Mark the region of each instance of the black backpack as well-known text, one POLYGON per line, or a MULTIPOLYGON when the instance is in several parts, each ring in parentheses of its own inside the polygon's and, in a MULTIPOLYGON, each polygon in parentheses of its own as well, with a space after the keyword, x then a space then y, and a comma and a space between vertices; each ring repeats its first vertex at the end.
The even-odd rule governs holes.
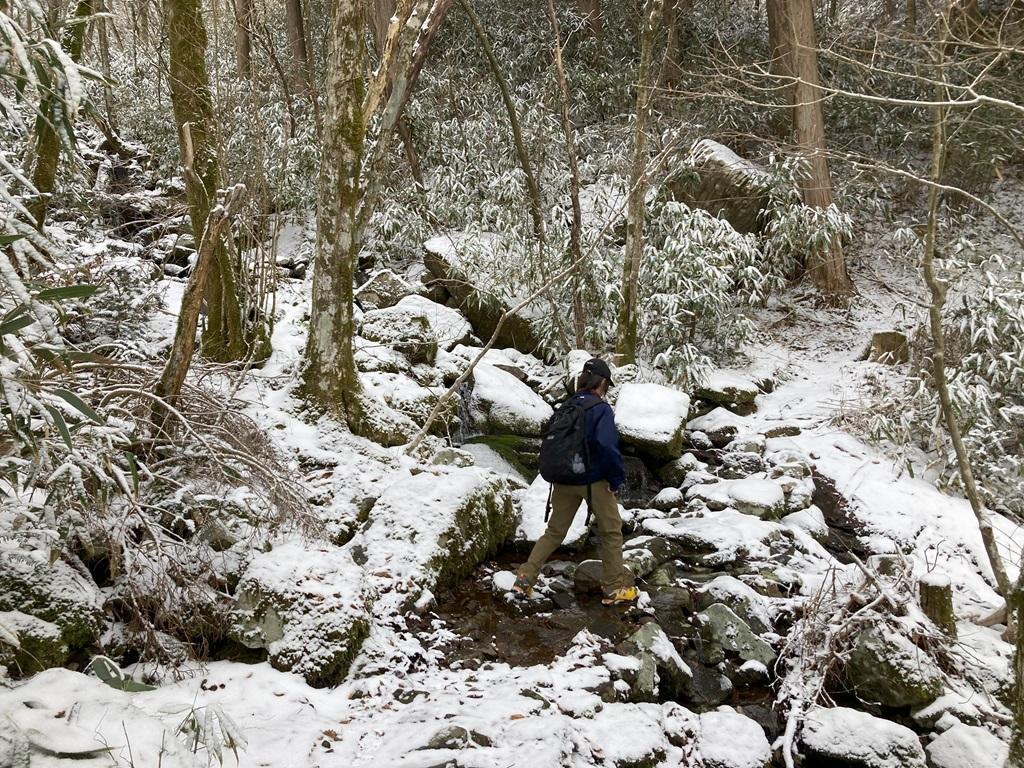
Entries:
MULTIPOLYGON (((552 485, 548 495, 544 518, 545 523, 550 517, 553 484, 582 485, 590 468, 590 454, 586 431, 586 411, 604 401, 599 398, 582 404, 568 399, 558 405, 549 421, 541 444, 539 466, 541 477, 552 485)), ((590 485, 587 489, 587 513, 586 524, 589 528, 591 510, 590 485)))
POLYGON ((590 468, 590 455, 586 432, 585 412, 604 401, 595 399, 585 403, 580 403, 570 399, 564 402, 555 410, 548 423, 540 448, 539 467, 541 476, 549 483, 556 484, 582 485, 590 468))

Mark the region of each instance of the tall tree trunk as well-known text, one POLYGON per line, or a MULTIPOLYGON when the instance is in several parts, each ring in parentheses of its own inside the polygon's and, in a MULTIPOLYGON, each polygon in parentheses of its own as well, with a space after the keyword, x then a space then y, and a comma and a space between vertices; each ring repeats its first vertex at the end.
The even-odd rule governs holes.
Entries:
MULTIPOLYGON (((52 122, 56 104, 52 97, 47 97, 40 106, 41 117, 36 119, 36 160, 31 179, 32 184, 37 194, 28 204, 27 209, 31 215, 37 228, 42 229, 54 190, 60 154, 60 138, 56 128, 52 122)), ((64 49, 73 62, 78 63, 81 59, 85 38, 86 24, 85 19, 94 13, 93 0, 79 0, 75 9, 72 22, 65 28, 61 43, 64 49)))
MULTIPOLYGON (((793 73, 796 78, 793 91, 794 115, 794 137, 801 153, 808 163, 809 174, 801 183, 802 198, 806 205, 818 208, 827 208, 833 204, 833 193, 826 150, 825 130, 817 56, 817 46, 812 0, 785 0, 786 18, 784 22, 789 34, 793 73)), ((810 255, 806 273, 826 296, 837 298, 851 292, 853 288, 847 269, 841 245, 837 240, 822 248, 815 249, 810 255)))
POLYGON ((639 327, 638 304, 639 277, 644 241, 645 217, 645 198, 648 185, 646 135, 652 103, 651 73, 656 26, 661 14, 661 0, 647 0, 641 27, 641 52, 637 83, 636 109, 633 148, 630 171, 630 187, 628 191, 626 238, 622 283, 622 298, 618 318, 616 345, 620 365, 635 362, 639 327))
POLYGON ((1010 706, 1013 717, 1011 732, 1011 740, 1006 768, 1024 768, 1024 629, 1024 563, 1022 563, 1015 588, 1008 604, 1008 614, 1014 617, 1017 629, 1014 641, 1014 683, 1011 696, 1010 706))
POLYGON ((917 24, 917 7, 916 0, 906 0, 906 24, 907 28, 913 31, 916 30, 917 24))
POLYGON ((304 18, 302 0, 285 0, 285 6, 288 44, 292 63, 292 70, 295 87, 301 92, 308 94, 312 94, 312 72, 308 52, 304 18))
MULTIPOLYGON (((201 13, 201 0, 165 0, 169 49, 169 76, 175 121, 178 128, 180 153, 185 175, 189 213, 195 239, 200 242, 220 182, 216 144, 216 126, 205 59, 207 36, 201 13)), ((206 291, 207 320, 202 339, 203 352, 209 358, 223 362, 241 360, 246 352, 241 308, 231 258, 223 242, 219 242, 206 291)))
POLYGON ((304 373, 306 397, 357 429, 363 412, 361 387, 354 361, 353 279, 360 248, 357 223, 365 132, 363 111, 364 95, 363 77, 368 61, 363 35, 365 28, 364 2, 360 0, 334 0, 327 51, 326 106, 318 196, 316 249, 313 279, 310 327, 306 350, 307 366, 304 373))
POLYGON ((239 77, 249 79, 252 75, 252 65, 251 60, 252 48, 253 0, 233 0, 235 17, 235 40, 236 72, 239 77))
POLYGON ((547 13, 552 35, 552 56, 555 67, 560 99, 560 115, 565 139, 569 174, 569 192, 572 216, 570 226, 569 253, 569 262, 576 265, 573 277, 573 312, 575 343, 576 348, 583 348, 585 344, 586 317, 583 306, 584 270, 581 247, 582 215, 579 194, 580 185, 577 154, 574 131, 570 110, 571 100, 562 55, 561 33, 553 0, 547 0, 547 13))
MULTIPOLYGON (((786 0, 767 0, 766 8, 769 48, 771 57, 769 71, 780 82, 784 84, 792 83, 794 77, 791 39, 786 8, 786 0)), ((793 120, 793 87, 784 87, 787 100, 787 108, 774 110, 770 118, 770 122, 774 133, 781 138, 787 139, 791 136, 793 120)))

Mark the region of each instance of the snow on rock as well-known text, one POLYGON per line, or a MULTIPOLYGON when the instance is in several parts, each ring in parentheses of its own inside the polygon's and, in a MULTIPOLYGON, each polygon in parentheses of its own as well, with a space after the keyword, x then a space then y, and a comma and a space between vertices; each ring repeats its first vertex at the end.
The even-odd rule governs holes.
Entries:
POLYGON ((636 681, 632 687, 632 699, 639 701, 656 701, 660 698, 674 699, 683 695, 692 676, 691 668, 686 664, 665 632, 657 623, 652 621, 644 624, 617 648, 621 654, 633 656, 639 659, 640 665, 636 681))
POLYGON ((724 448, 739 434, 750 431, 747 420, 722 407, 717 407, 711 411, 688 422, 685 427, 693 432, 699 432, 705 435, 715 447, 724 448))
POLYGON ((765 768, 771 760, 771 747, 761 727, 754 721, 728 707, 722 707, 715 711, 705 712, 699 716, 700 727, 698 744, 705 768, 765 768))
MULTIPOLYGON (((519 497, 521 511, 515 535, 517 541, 536 542, 543 534, 547 526, 544 518, 550 486, 539 474, 531 485, 519 497)), ((573 549, 581 547, 585 544, 589 528, 586 525, 586 504, 582 501, 563 542, 563 546, 573 549)))
POLYGON ((396 306, 365 312, 359 325, 359 335, 369 342, 386 346, 399 352, 413 364, 433 364, 438 350, 437 340, 427 318, 420 313, 396 306))
POLYGON ((753 632, 746 622, 727 606, 721 603, 714 603, 699 613, 698 618, 707 635, 713 643, 721 648, 735 653, 745 661, 755 661, 769 668, 773 666, 777 655, 770 646, 753 632))
POLYGON ((659 384, 630 382, 620 386, 615 406, 615 418, 621 440, 665 459, 679 458, 682 453, 683 435, 690 404, 690 397, 682 392, 659 384))
POLYGON ((943 674, 931 657, 903 635, 885 626, 863 628, 857 635, 847 662, 846 675, 855 693, 862 700, 892 707, 920 706, 934 700, 942 691, 943 674))
POLYGON ((439 348, 449 351, 459 344, 469 340, 473 334, 471 325, 461 312, 433 301, 425 297, 413 294, 400 299, 395 305, 397 309, 419 316, 425 319, 439 348))
POLYGON ((27 676, 48 668, 60 666, 65 662, 68 656, 68 646, 63 642, 61 629, 55 624, 18 611, 0 611, 0 627, 14 635, 18 643, 17 647, 0 639, 0 665, 7 667, 9 672, 27 676))
POLYGON ((529 480, 507 459, 491 446, 481 442, 470 442, 462 444, 462 451, 472 456, 475 465, 484 468, 490 469, 500 474, 507 475, 526 486, 529 480))
POLYGON ((785 525, 805 531, 817 540, 822 541, 828 537, 829 530, 822 511, 819 507, 812 505, 805 509, 785 515, 780 521, 785 525))
MULTIPOLYGON (((207 765, 207 756, 194 755, 178 737, 176 726, 183 721, 190 708, 188 699, 173 713, 174 725, 167 725, 136 706, 132 695, 115 689, 90 676, 58 668, 40 673, 25 685, 10 689, 0 688, 0 720, 5 722, 0 731, 0 765, 60 766, 71 765, 86 766, 117 765, 160 766, 164 768, 200 768, 207 765), (25 750, 24 762, 14 759, 15 751, 25 750), (23 742, 20 748, 14 746, 16 740, 23 742)), ((205 716, 201 708, 198 716, 205 716)))
POLYGON ((748 585, 731 575, 723 574, 708 582, 699 592, 698 607, 704 609, 715 603, 723 603, 731 609, 750 626, 755 633, 759 634, 769 631, 772 627, 772 615, 765 598, 748 585))
POLYGON ((273 667, 302 674, 310 684, 317 687, 336 684, 342 680, 369 631, 368 593, 362 568, 354 561, 350 550, 327 545, 317 545, 292 539, 255 556, 238 584, 232 636, 247 647, 267 649, 273 667))
MULTIPOLYGON (((514 530, 515 514, 512 493, 505 479, 492 472, 474 467, 443 467, 402 477, 387 488, 370 511, 368 526, 349 543, 369 575, 377 581, 381 590, 397 596, 399 605, 407 602, 392 589, 399 584, 407 597, 416 598, 418 588, 436 592, 471 572, 482 559, 494 551, 514 530)), ((393 602, 377 600, 375 613, 396 608, 393 602)))
POLYGON ((664 519, 646 519, 643 524, 644 530, 651 534, 678 541, 698 555, 701 565, 726 565, 742 558, 769 559, 772 545, 786 538, 787 529, 778 524, 730 510, 664 519))
MULTIPOLYGON (((438 401, 442 393, 441 389, 422 386, 410 377, 399 373, 378 372, 360 373, 360 379, 366 392, 418 425, 424 424, 431 411, 438 401)), ((449 407, 442 412, 431 427, 435 430, 444 430, 449 420, 454 416, 457 409, 457 401, 449 400, 449 407)))
POLYGON ((474 370, 474 384, 470 401, 470 408, 473 419, 492 432, 531 436, 541 436, 552 413, 552 408, 527 385, 508 372, 482 360, 474 370))
POLYGON ((931 768, 997 768, 1004 765, 1008 754, 1008 745, 984 728, 962 724, 956 724, 933 740, 926 748, 927 757, 931 768))
POLYGON ((64 642, 71 648, 83 647, 94 641, 99 634, 103 618, 101 594, 95 584, 60 560, 48 563, 23 551, 0 551, 0 611, 20 611, 60 626, 64 642))
POLYGON ((753 403, 760 391, 758 385, 751 380, 738 374, 726 371, 716 371, 709 375, 704 383, 695 393, 698 397, 723 405, 748 405, 753 403))
POLYGON ((832 709, 816 708, 808 713, 804 722, 801 741, 804 751, 820 760, 829 760, 856 768, 926 768, 925 755, 916 734, 904 726, 851 708, 837 707, 832 709))
POLYGON ((712 483, 692 485, 687 491, 687 498, 702 500, 711 509, 720 509, 732 508, 745 514, 768 519, 779 517, 785 511, 785 496, 783 490, 779 484, 771 480, 755 478, 745 478, 734 480, 723 480, 712 483))
POLYGON ((364 310, 387 308, 395 305, 404 297, 414 293, 414 288, 405 280, 390 269, 383 269, 376 272, 354 292, 354 297, 364 310))

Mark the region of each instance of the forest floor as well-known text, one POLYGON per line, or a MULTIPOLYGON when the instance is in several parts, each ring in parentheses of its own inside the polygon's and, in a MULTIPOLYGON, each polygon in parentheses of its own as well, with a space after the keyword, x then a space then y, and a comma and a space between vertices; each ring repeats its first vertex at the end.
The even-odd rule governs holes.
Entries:
MULTIPOLYGON (((238 764, 280 768, 430 766, 678 765, 690 748, 664 734, 695 728, 708 756, 733 739, 728 718, 706 713, 692 726, 687 711, 654 704, 603 704, 593 690, 608 678, 609 648, 600 628, 555 636, 565 647, 545 649, 547 660, 514 664, 499 659, 470 664, 448 657, 460 630, 429 609, 417 617, 398 616, 374 628, 347 682, 334 689, 312 689, 299 675, 277 671, 268 664, 217 661, 181 670, 153 691, 127 694, 61 668, 40 674, 18 689, 18 696, 58 710, 76 701, 78 725, 106 737, 116 755, 133 765, 189 766, 218 757, 209 744, 168 742, 166 734, 193 717, 226 734, 237 729, 246 744, 237 754, 238 764)), ((810 288, 797 287, 756 314, 760 332, 739 372, 754 378, 769 376, 778 382, 773 392, 758 396, 756 412, 741 418, 752 433, 785 423, 801 427, 792 439, 854 508, 873 552, 911 551, 916 573, 937 567, 951 575, 956 612, 962 620, 985 613, 999 603, 986 578, 981 541, 970 508, 962 498, 946 495, 856 432, 867 424, 876 382, 898 383, 901 374, 892 368, 859 359, 874 330, 912 329, 920 318, 920 291, 915 270, 881 248, 864 248, 852 267, 859 298, 846 311, 821 307, 810 288)), ((410 464, 396 449, 382 449, 321 422, 312 424, 294 395, 303 348, 309 283, 289 281, 279 291, 272 359, 239 381, 225 380, 297 471, 329 497, 347 500, 385 484, 410 464), (318 461, 325 469, 309 470, 318 461)), ((1010 647, 994 631, 961 621, 961 645, 996 677, 1009 676, 1010 647)), ((1024 533, 1007 519, 998 518, 998 536, 1014 579, 1024 533)), ((497 632, 517 632, 517 622, 500 595, 494 595, 495 610, 504 614, 497 632)), ((173 328, 173 311, 154 320, 154 332, 169 338, 173 328)), ((181 281, 168 280, 167 304, 172 311, 180 297, 181 281)), ((328 520, 350 514, 343 501, 322 510, 328 520)), ((481 579, 516 557, 509 554, 470 579, 481 579)), ((742 744, 728 765, 745 765, 742 744)), ((110 765, 109 755, 75 764, 110 765)), ((56 756, 45 765, 65 763, 56 756)), ((608 621, 622 621, 621 610, 608 621)))

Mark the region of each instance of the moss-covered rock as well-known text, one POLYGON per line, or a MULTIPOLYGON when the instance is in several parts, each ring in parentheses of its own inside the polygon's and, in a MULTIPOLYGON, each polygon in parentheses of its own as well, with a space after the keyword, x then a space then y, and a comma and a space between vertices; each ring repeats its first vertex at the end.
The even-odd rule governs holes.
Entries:
MULTIPOLYGON (((443 236, 428 241, 424 247, 424 263, 427 268, 447 290, 459 308, 469 320, 479 336, 486 339, 492 335, 497 327, 501 316, 509 307, 496 297, 479 289, 480 283, 457 266, 454 259, 453 236, 443 236)), ((532 353, 543 350, 542 336, 527 318, 520 315, 511 315, 502 325, 497 341, 496 347, 511 347, 523 352, 532 353)))
POLYGON ((903 636, 884 627, 863 629, 858 635, 848 659, 846 671, 847 678, 856 695, 866 701, 893 707, 919 706, 933 701, 942 691, 942 673, 928 655, 903 636))
POLYGON ((388 487, 371 510, 367 529, 352 542, 366 551, 366 571, 380 581, 382 591, 389 591, 389 586, 399 582, 408 593, 401 603, 417 598, 416 589, 436 591, 450 586, 470 572, 512 535, 516 524, 516 515, 511 490, 505 479, 492 472, 474 467, 440 467, 433 471, 406 476, 388 487))
POLYGON ((28 676, 49 668, 62 666, 68 658, 68 648, 63 639, 61 629, 55 624, 18 611, 2 611, 0 615, 0 625, 17 637, 18 645, 16 646, 0 641, 0 665, 4 666, 15 675, 28 676))
POLYGON ((276 668, 301 674, 311 686, 322 687, 337 684, 343 680, 369 631, 369 597, 362 568, 354 561, 350 550, 327 545, 313 546, 305 542, 290 541, 255 557, 243 577, 237 590, 232 637, 247 647, 267 649, 271 664, 276 668))
POLYGON ((95 641, 101 630, 103 615, 101 596, 95 584, 61 561, 48 564, 21 553, 0 553, 0 611, 19 611, 60 626, 63 641, 71 648, 81 648, 95 641))
POLYGON ((527 479, 535 478, 539 470, 539 451, 540 443, 539 439, 507 434, 477 435, 466 442, 483 444, 491 448, 523 475, 527 479))

